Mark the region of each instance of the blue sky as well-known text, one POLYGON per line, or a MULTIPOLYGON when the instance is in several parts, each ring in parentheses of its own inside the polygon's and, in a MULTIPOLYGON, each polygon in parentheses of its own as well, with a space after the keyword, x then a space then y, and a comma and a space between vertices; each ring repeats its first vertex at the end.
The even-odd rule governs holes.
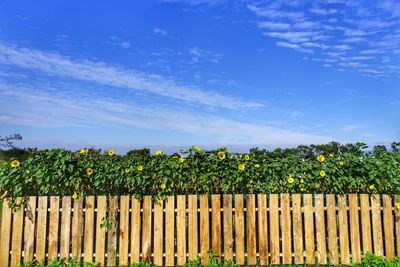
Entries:
POLYGON ((197 145, 210 148, 225 146, 241 150, 251 147, 272 147, 316 143, 324 143, 328 141, 382 143, 400 140, 400 2, 394 0, 368 1, 319 0, 311 1, 240 1, 206 0, 122 1, 116 2, 96 1, 19 1, 4 0, 0 5, 0 136, 21 132, 24 140, 18 144, 22 146, 80 148, 78 147, 115 148, 122 153, 131 148, 146 147, 172 149, 197 145))

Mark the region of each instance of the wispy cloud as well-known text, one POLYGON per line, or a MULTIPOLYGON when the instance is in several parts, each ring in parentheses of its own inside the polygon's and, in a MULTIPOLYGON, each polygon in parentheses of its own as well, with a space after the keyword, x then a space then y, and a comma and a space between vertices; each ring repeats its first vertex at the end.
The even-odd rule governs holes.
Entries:
MULTIPOLYGON (((134 90, 140 92, 149 93, 164 97, 196 104, 219 107, 230 109, 251 108, 256 108, 264 106, 261 102, 242 100, 238 98, 230 96, 226 96, 216 92, 201 89, 190 86, 181 85, 171 79, 158 75, 146 73, 118 66, 108 64, 104 62, 99 62, 82 59, 74 59, 54 53, 50 53, 35 49, 21 48, 4 44, 0 42, 0 64, 12 65, 18 67, 35 71, 39 71, 45 74, 51 75, 55 75, 112 86, 134 90)), ((199 55, 199 61, 201 56, 199 55)))
POLYGON ((153 30, 153 34, 160 35, 164 36, 168 34, 168 32, 164 29, 158 28, 154 28, 153 30))
POLYGON ((292 49, 305 53, 312 53, 314 52, 310 49, 305 49, 300 46, 299 45, 285 42, 277 42, 276 45, 280 47, 283 47, 292 49))
POLYGON ((115 36, 110 36, 110 40, 107 43, 114 46, 118 46, 125 49, 130 48, 130 42, 123 40, 115 36))
POLYGON ((215 53, 209 50, 198 48, 200 47, 192 47, 189 52, 190 56, 191 54, 191 59, 192 63, 210 62, 211 63, 220 63, 220 61, 222 58, 223 57, 222 54, 215 53))
POLYGON ((342 131, 351 131, 357 129, 358 129, 361 127, 357 124, 348 124, 350 125, 346 125, 342 127, 341 128, 342 131))

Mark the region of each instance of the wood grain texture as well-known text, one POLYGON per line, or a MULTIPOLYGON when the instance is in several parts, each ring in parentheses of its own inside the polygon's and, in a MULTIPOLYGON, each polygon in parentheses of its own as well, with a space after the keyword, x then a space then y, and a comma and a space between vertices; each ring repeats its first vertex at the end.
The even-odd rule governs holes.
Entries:
POLYGON ((189 220, 188 227, 188 236, 189 240, 188 244, 189 254, 189 260, 193 260, 197 259, 198 253, 198 201, 197 203, 198 198, 197 195, 189 195, 188 198, 188 212, 189 210, 188 219, 189 220))
POLYGON ((50 199, 50 204, 49 225, 48 247, 48 257, 49 261, 51 261, 58 258, 58 241, 59 243, 58 235, 60 219, 59 216, 60 208, 59 197, 57 196, 51 196, 50 199))
POLYGON ((394 217, 395 223, 395 232, 396 246, 397 250, 396 251, 396 255, 400 255, 400 210, 397 206, 397 202, 398 204, 400 201, 400 196, 398 195, 395 196, 395 201, 394 206, 395 204, 395 210, 394 214, 395 218, 394 217))
POLYGON ((281 194, 281 208, 282 210, 281 215, 281 219, 282 229, 281 227, 282 235, 282 246, 283 260, 283 264, 292 264, 292 240, 291 238, 292 230, 291 228, 292 222, 290 207, 290 195, 288 194, 281 194))
POLYGON ((166 199, 166 226, 165 231, 166 229, 165 246, 166 255, 165 264, 167 266, 175 266, 175 225, 174 227, 175 219, 175 200, 174 196, 171 196, 166 199))
POLYGON ((95 254, 95 261, 98 266, 103 266, 105 262, 105 237, 106 231, 104 227, 101 227, 102 223, 103 223, 103 219, 106 219, 107 213, 106 215, 107 205, 107 200, 106 196, 98 196, 97 199, 97 204, 96 225, 96 233, 95 254))
POLYGON ((46 256, 46 242, 47 232, 46 234, 47 226, 47 206, 48 208, 47 196, 42 196, 38 197, 38 214, 36 236, 36 260, 41 261, 45 260, 46 256))
POLYGON ((340 263, 343 264, 350 264, 349 245, 348 226, 347 205, 346 200, 347 202, 347 196, 345 195, 340 195, 336 198, 338 198, 338 207, 339 209, 338 214, 339 230, 339 234, 340 256, 340 263))
POLYGON ((177 197, 177 265, 182 265, 186 263, 186 196, 184 195, 180 195, 178 196, 177 197))
POLYGON ((315 253, 314 232, 313 210, 312 198, 312 194, 305 194, 303 195, 304 207, 304 218, 305 240, 306 262, 306 264, 314 264, 315 262, 315 253))
POLYGON ((212 246, 211 244, 212 252, 219 255, 217 257, 219 261, 221 258, 221 200, 221 195, 217 194, 213 194, 211 197, 211 210, 212 208, 211 217, 211 240, 212 246))
POLYGON ((130 197, 128 196, 121 196, 120 199, 120 208, 119 229, 119 256, 118 263, 123 266, 128 265, 128 261, 129 239, 129 215, 130 197))
POLYGON ((315 195, 315 217, 316 235, 316 239, 317 243, 316 244, 317 248, 316 250, 317 262, 320 264, 327 264, 326 239, 326 233, 325 235, 326 230, 325 221, 324 201, 324 197, 322 194, 319 194, 315 195))
POLYGON ((94 224, 95 219, 94 215, 95 207, 95 197, 93 196, 87 196, 85 199, 85 213, 84 234, 84 262, 93 262, 93 252, 94 236, 95 222, 94 224))
POLYGON ((327 194, 329 195, 326 195, 327 209, 327 222, 328 232, 327 230, 328 236, 328 256, 330 263, 335 264, 339 264, 338 245, 337 224, 336 208, 336 204, 335 195, 331 194, 327 194))
POLYGON ((72 257, 75 257, 78 262, 81 262, 81 256, 82 252, 81 249, 82 245, 83 215, 82 217, 83 211, 83 198, 79 198, 75 200, 73 206, 74 208, 72 222, 72 244, 71 249, 72 253, 72 257))
POLYGON ((370 200, 368 194, 360 194, 360 199, 361 221, 361 230, 362 228, 361 234, 362 238, 363 256, 365 256, 368 252, 372 253, 373 252, 372 243, 371 220, 370 200))
POLYGON ((158 266, 162 266, 163 264, 163 230, 164 222, 163 201, 161 200, 154 204, 154 232, 153 237, 154 243, 153 241, 154 250, 153 263, 158 266))
POLYGON ((253 194, 249 194, 247 195, 246 196, 246 226, 247 248, 247 264, 250 265, 255 265, 256 263, 256 216, 255 195, 253 194))
POLYGON ((372 217, 372 222, 373 238, 374 254, 378 255, 379 256, 383 256, 383 240, 382 229, 381 216, 381 212, 380 207, 381 209, 380 200, 380 195, 374 195, 376 194, 372 195, 371 196, 371 203, 372 211, 371 209, 372 217))
POLYGON ((232 222, 233 224, 232 209, 232 195, 223 195, 223 249, 224 259, 227 260, 233 260, 233 229, 232 222))
MULTIPOLYGON (((17 211, 13 213, 12 237, 11 258, 11 267, 17 267, 21 264, 22 250, 23 230, 24 214, 24 208, 22 207, 17 211)), ((19 197, 17 198, 16 199, 17 203, 23 203, 23 198, 19 197)))
POLYGON ((293 220, 293 230, 294 250, 294 263, 297 264, 303 264, 304 262, 303 245, 303 223, 302 216, 301 199, 301 195, 299 194, 293 194, 292 197, 293 220))
MULTIPOLYGON (((33 196, 29 197, 28 197, 25 215, 24 236, 24 262, 28 262, 33 260, 34 252, 35 233, 36 217, 36 211, 37 197, 33 196)), ((3 265, 1 264, 0 264, 1 267, 3 265)), ((3 242, 0 243, 3 244, 3 242)))
POLYGON ((244 210, 244 196, 240 194, 235 194, 235 242, 234 240, 235 246, 235 260, 236 264, 240 265, 244 265, 245 261, 245 241, 244 237, 245 233, 244 210))
POLYGON ((61 226, 60 245, 60 258, 63 258, 70 257, 70 245, 71 223, 71 197, 67 196, 63 196, 62 199, 61 226))
POLYGON ((151 220, 152 214, 152 208, 151 197, 149 196, 144 196, 143 199, 143 211, 142 216, 143 214, 142 223, 142 260, 147 261, 147 262, 151 261, 151 238, 152 218, 151 220))
POLYGON ((279 208, 278 204, 279 196, 276 194, 270 194, 269 197, 269 206, 270 210, 269 215, 269 219, 270 227, 269 225, 270 239, 271 264, 279 264, 280 262, 280 252, 279 250, 280 246, 279 227, 279 213, 278 208, 279 208))
POLYGON ((395 254, 394 239, 393 218, 393 213, 392 208, 393 210, 392 201, 393 203, 391 196, 387 195, 383 195, 383 218, 384 228, 385 250, 385 255, 387 259, 391 259, 394 258, 395 254))
POLYGON ((258 230, 259 252, 259 256, 260 264, 263 265, 268 265, 269 259, 269 255, 268 247, 269 249, 268 240, 268 227, 267 206, 267 195, 265 194, 259 194, 258 197, 258 230))
POLYGON ((132 205, 131 210, 132 208, 131 217, 131 244, 130 242, 131 248, 130 250, 131 254, 131 263, 135 264, 140 262, 140 239, 141 221, 140 200, 136 198, 132 197, 131 204, 132 205))
POLYGON ((210 232, 209 227, 209 200, 208 196, 204 195, 200 196, 200 253, 203 258, 202 258, 201 262, 204 266, 208 261, 208 251, 210 248, 210 243, 209 236, 210 232))
POLYGON ((8 205, 9 205, 9 201, 8 199, 4 199, 2 205, 2 215, 1 226, 0 245, 1 243, 0 250, 0 266, 8 266, 9 264, 10 246, 10 236, 12 220, 12 212, 8 205))
POLYGON ((356 262, 360 262, 361 260, 361 245, 359 229, 359 220, 358 203, 357 194, 350 194, 349 197, 349 204, 350 226, 350 234, 352 257, 351 261, 354 263, 356 262))

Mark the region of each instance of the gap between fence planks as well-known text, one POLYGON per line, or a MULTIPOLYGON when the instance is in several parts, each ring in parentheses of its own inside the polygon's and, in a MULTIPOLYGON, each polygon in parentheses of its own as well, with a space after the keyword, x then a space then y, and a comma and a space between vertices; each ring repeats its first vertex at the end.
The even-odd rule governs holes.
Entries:
POLYGON ((400 234, 400 216, 396 206, 396 198, 386 195, 351 194, 345 195, 293 194, 223 195, 215 194, 211 196, 184 195, 172 196, 154 203, 149 195, 139 199, 128 196, 90 196, 74 200, 68 196, 52 196, 28 197, 24 208, 14 212, 8 206, 7 200, 3 201, 2 223, 0 227, 0 266, 17 266, 21 263, 35 259, 48 261, 60 257, 76 256, 79 261, 94 261, 99 264, 122 265, 137 263, 141 260, 152 261, 158 266, 168 266, 181 265, 200 256, 204 265, 208 260, 208 252, 211 248, 220 259, 233 260, 238 264, 285 264, 320 263, 347 264, 351 262, 359 262, 369 251, 390 259, 399 254, 400 234), (109 230, 104 229, 108 221, 109 230))

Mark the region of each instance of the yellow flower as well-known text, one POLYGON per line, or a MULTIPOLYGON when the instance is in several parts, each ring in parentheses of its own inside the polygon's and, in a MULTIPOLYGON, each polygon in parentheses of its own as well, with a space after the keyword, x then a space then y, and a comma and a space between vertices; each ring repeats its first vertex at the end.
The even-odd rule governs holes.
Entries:
POLYGON ((317 156, 316 160, 317 158, 317 162, 318 161, 321 163, 325 161, 325 157, 322 155, 318 155, 320 156, 317 156))
POLYGON ((179 159, 179 163, 183 163, 185 160, 185 158, 181 157, 179 159))
POLYGON ((301 178, 300 183, 304 183, 304 179, 302 179, 301 178))
POLYGON ((221 160, 225 159, 226 155, 224 151, 219 151, 217 154, 218 158, 221 160))
POLYGON ((329 157, 333 158, 334 156, 335 155, 331 153, 330 152, 329 157))
POLYGON ((244 158, 247 162, 248 161, 250 160, 250 156, 246 154, 245 156, 244 154, 244 158))
POLYGON ((87 171, 86 172, 88 176, 92 175, 93 173, 93 169, 91 168, 87 168, 87 171))
POLYGON ((324 177, 326 174, 327 173, 323 170, 321 170, 319 174, 320 174, 321 177, 324 177))
POLYGON ((374 186, 373 184, 369 186, 370 191, 371 190, 374 190, 375 188, 375 184, 374 186))
POLYGON ((143 167, 144 166, 141 165, 137 166, 137 170, 140 171, 144 170, 143 169, 143 167))
POLYGON ((397 202, 396 204, 396 208, 400 210, 400 202, 397 202))
POLYGON ((161 156, 163 154, 162 150, 157 150, 155 153, 156 156, 161 156))
POLYGON ((166 187, 166 185, 164 183, 160 185, 160 187, 161 189, 165 189, 166 187))
POLYGON ((305 191, 305 188, 300 188, 300 189, 302 192, 305 191))
POLYGON ((245 169, 245 164, 242 163, 238 165, 238 169, 241 171, 244 171, 245 169))
POLYGON ((79 153, 84 155, 88 154, 89 150, 87 149, 81 149, 79 153))
POLYGON ((108 150, 107 154, 110 156, 112 156, 116 153, 115 152, 113 149, 109 149, 111 150, 108 150))
POLYGON ((199 147, 194 147, 193 149, 194 151, 199 153, 200 151, 201 153, 201 148, 199 147))
POLYGON ((126 172, 124 173, 129 173, 130 171, 129 167, 128 169, 127 167, 124 171, 126 172))
POLYGON ((260 168, 260 164, 255 164, 254 167, 256 168, 260 168))
POLYGON ((339 165, 342 166, 346 163, 342 160, 342 161, 339 162, 339 165))
POLYGON ((12 166, 10 167, 16 168, 20 166, 20 162, 17 160, 13 160, 10 165, 12 166))
POLYGON ((74 200, 78 198, 78 196, 76 192, 72 195, 72 197, 74 200))
POLYGON ((287 181, 289 184, 295 183, 293 182, 295 181, 294 178, 290 177, 289 177, 287 181))

